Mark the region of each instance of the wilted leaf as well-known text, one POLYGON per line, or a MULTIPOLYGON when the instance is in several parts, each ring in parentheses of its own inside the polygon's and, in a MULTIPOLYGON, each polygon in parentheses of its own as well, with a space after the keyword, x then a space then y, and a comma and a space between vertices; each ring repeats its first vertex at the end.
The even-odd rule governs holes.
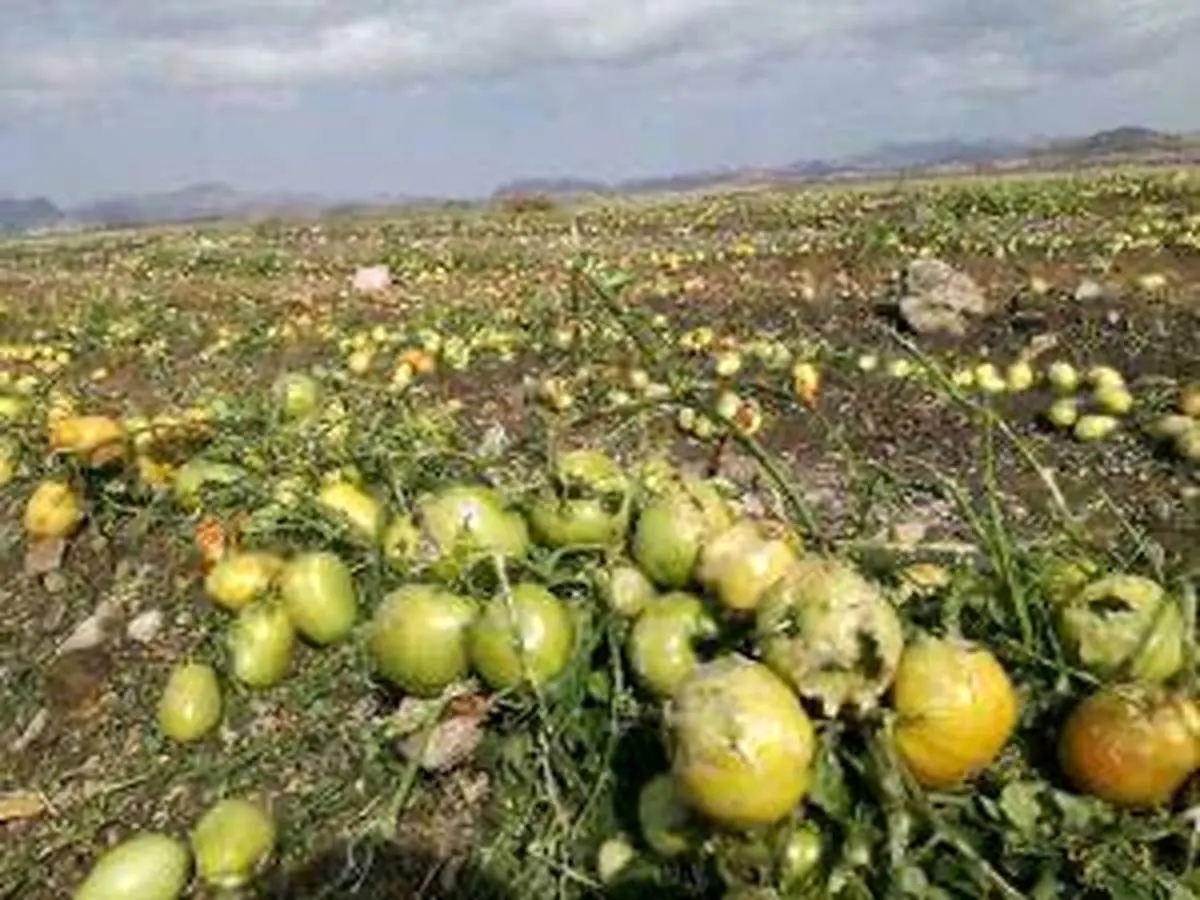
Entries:
POLYGON ((24 571, 26 575, 33 576, 45 575, 60 569, 65 554, 66 540, 60 537, 49 537, 31 541, 28 545, 24 561, 24 571))
POLYGON ((20 791, 0 794, 0 823, 31 819, 39 816, 47 810, 48 806, 44 797, 40 793, 20 791))

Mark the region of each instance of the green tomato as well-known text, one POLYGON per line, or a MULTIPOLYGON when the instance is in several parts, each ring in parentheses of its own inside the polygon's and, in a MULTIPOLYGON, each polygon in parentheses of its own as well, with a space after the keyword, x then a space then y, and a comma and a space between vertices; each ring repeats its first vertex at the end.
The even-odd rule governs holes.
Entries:
POLYGON ((681 589, 689 584, 704 544, 709 538, 732 526, 732 514, 726 501, 710 483, 686 478, 682 483, 649 502, 641 511, 636 524, 632 541, 632 555, 640 567, 656 584, 665 589, 681 589))
POLYGON ((180 841, 163 834, 145 833, 127 839, 105 853, 95 864, 73 895, 74 900, 175 900, 183 895, 190 877, 191 859, 187 849, 180 841))
POLYGON ((336 555, 326 550, 299 554, 285 565, 279 580, 280 592, 286 610, 297 630, 307 639, 318 645, 326 645, 345 639, 351 633, 357 614, 357 597, 353 577, 347 565, 336 555))
POLYGON ((668 858, 686 853, 696 845, 700 832, 699 824, 691 810, 684 804, 678 793, 674 779, 668 772, 654 777, 641 788, 638 799, 638 819, 643 839, 648 847, 657 855, 668 858))
POLYGON ((203 815, 191 833, 191 844, 199 877, 208 885, 227 890, 244 886, 265 866, 274 851, 276 840, 275 822, 263 807, 247 799, 230 798, 218 802, 203 815))
POLYGON ((420 529, 429 546, 431 568, 438 578, 449 579, 456 578, 479 561, 497 554, 503 557, 521 559, 527 554, 530 543, 528 527, 520 514, 507 509, 502 495, 493 489, 478 485, 454 485, 418 499, 416 506, 420 529))
POLYGON ((466 677, 469 669, 466 641, 467 630, 476 617, 476 606, 470 599, 456 595, 434 585, 410 584, 388 594, 376 611, 369 631, 368 650, 376 668, 383 676, 408 693, 419 696, 436 696, 450 685, 466 677))
POLYGON ((183 507, 194 510, 200 507, 205 489, 210 485, 223 486, 232 485, 243 479, 247 473, 242 468, 228 464, 195 458, 186 462, 175 471, 174 478, 174 490, 176 498, 183 507))
POLYGON ((286 611, 278 603, 253 603, 241 610, 229 634, 228 643, 233 674, 240 681, 249 687, 262 688, 273 686, 283 680, 291 666, 296 638, 295 629, 286 611))
POLYGON ((659 596, 655 586, 638 567, 628 564, 618 564, 607 570, 601 570, 596 573, 597 586, 602 598, 610 610, 623 617, 630 618, 635 617, 659 596))
POLYGON ((1115 676, 1125 667, 1136 680, 1161 683, 1182 668, 1185 627, 1178 605, 1157 582, 1140 576, 1116 573, 1097 580, 1060 601, 1057 624, 1065 646, 1077 662, 1101 677, 1115 676))
POLYGON ((655 600, 636 618, 628 640, 628 652, 633 669, 640 683, 659 697, 670 697, 682 682, 701 663, 694 645, 702 639, 716 636, 718 629, 717 624, 698 597, 684 592, 673 592, 655 600))
POLYGON ((160 729, 169 737, 179 742, 191 742, 203 737, 213 730, 219 723, 222 710, 222 696, 216 673, 211 666, 201 663, 187 663, 177 666, 171 673, 159 701, 157 712, 160 729))
POLYGON ((552 681, 566 668, 574 648, 575 636, 572 618, 565 604, 542 585, 527 582, 514 585, 509 595, 498 594, 489 600, 481 615, 471 626, 468 633, 468 655, 476 671, 494 689, 501 690, 515 687, 530 681, 539 685, 552 681))
POLYGON ((784 829, 780 835, 776 850, 777 881, 784 890, 790 892, 811 883, 820 868, 825 851, 824 840, 820 831, 814 824, 806 823, 794 828, 784 829))
POLYGON ((621 468, 607 454, 594 450, 578 450, 561 454, 554 462, 551 488, 543 491, 531 508, 531 523, 535 533, 542 542, 552 547, 587 545, 610 545, 623 539, 628 526, 631 497, 631 485, 621 468))
POLYGON ((272 393, 284 417, 288 419, 297 419, 304 418, 316 411, 321 399, 320 386, 312 376, 302 373, 284 373, 276 379, 272 387, 272 393))

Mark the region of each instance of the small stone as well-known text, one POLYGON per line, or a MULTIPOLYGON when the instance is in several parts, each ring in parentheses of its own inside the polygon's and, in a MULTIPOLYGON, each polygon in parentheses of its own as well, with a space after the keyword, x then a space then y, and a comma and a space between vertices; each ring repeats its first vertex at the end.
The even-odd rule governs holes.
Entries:
POLYGON ((153 641, 161 630, 164 623, 163 613, 157 609, 152 609, 143 612, 134 617, 129 623, 126 630, 127 637, 139 644, 147 644, 153 641))
POLYGON ((391 278, 389 266, 384 265, 369 266, 360 268, 354 273, 351 283, 353 289, 358 292, 369 293, 383 291, 391 286, 391 278))
POLYGON ((1103 286, 1096 280, 1089 278, 1083 278, 1077 286, 1074 292, 1074 299, 1078 302, 1094 302, 1102 299, 1106 296, 1106 292, 1103 286))

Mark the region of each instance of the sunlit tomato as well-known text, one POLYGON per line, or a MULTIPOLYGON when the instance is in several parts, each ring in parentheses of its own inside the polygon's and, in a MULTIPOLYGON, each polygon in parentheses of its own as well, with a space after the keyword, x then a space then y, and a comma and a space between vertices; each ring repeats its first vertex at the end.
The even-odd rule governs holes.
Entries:
POLYGON ((225 890, 237 889, 247 884, 266 864, 274 851, 276 839, 276 825, 266 809, 258 803, 243 798, 228 798, 217 803, 204 813, 191 833, 190 842, 198 876, 208 885, 225 890))
POLYGON ((180 742, 190 742, 205 736, 219 724, 222 710, 222 696, 216 672, 207 664, 193 662, 179 665, 171 673, 159 701, 157 712, 160 729, 169 737, 180 742))
POLYGON ((742 657, 730 656, 700 665, 678 688, 666 711, 667 741, 676 785, 685 803, 718 824, 736 829, 772 824, 784 818, 799 804, 809 789, 816 746, 815 729, 792 690, 767 667, 742 657))
POLYGON ((179 841, 166 835, 154 833, 142 833, 129 838, 106 852, 98 859, 73 895, 73 900, 175 900, 184 894, 191 872, 192 860, 187 848, 179 841))
POLYGON ((455 682, 466 677, 469 669, 466 641, 466 634, 477 613, 474 602, 433 585, 409 584, 389 594, 376 610, 369 632, 368 650, 376 668, 383 676, 408 693, 421 696, 435 696, 455 682))
POLYGON ((346 638, 352 629, 357 615, 357 595, 353 577, 347 565, 336 555, 327 551, 316 551, 297 555, 284 566, 279 578, 279 588, 285 608, 296 629, 306 638, 316 644, 330 644, 346 638))
POLYGON ((628 654, 634 671, 640 683, 659 697, 667 697, 673 694, 679 685, 700 663, 696 650, 696 642, 717 635, 717 624, 698 597, 684 592, 674 592, 655 598, 635 620, 628 639, 628 654))
POLYGON ((918 782, 931 789, 954 786, 989 765, 1007 742, 1015 726, 1019 709, 1013 685, 998 660, 986 649, 960 641, 925 637, 909 645, 903 652, 891 691, 898 719, 893 733, 897 752, 918 782))
POLYGON ((728 609, 740 612, 753 610, 766 590, 782 577, 798 559, 798 541, 782 527, 743 519, 706 542, 699 557, 696 572, 696 580, 728 609))
POLYGON ((1143 684, 1105 688, 1085 699, 1070 714, 1059 737, 1059 758, 1064 771, 1075 788, 1125 808, 1150 808, 1167 803, 1200 765, 1200 712, 1192 699, 1143 684))
POLYGON ((608 455, 596 450, 576 450, 561 454, 554 460, 550 487, 543 491, 532 505, 530 516, 534 532, 542 542, 553 547, 584 545, 606 545, 623 540, 628 524, 631 501, 631 486, 623 470, 608 455))
POLYGON ((227 638, 232 671, 237 680, 250 687, 263 688, 275 685, 285 677, 291 666, 296 638, 295 629, 285 610, 278 604, 270 602, 251 604, 240 611, 227 638))
POLYGON ((704 542, 732 525, 732 514, 726 501, 710 483, 694 479, 685 479, 668 487, 641 509, 634 531, 631 548, 634 559, 651 580, 664 589, 679 589, 689 585, 704 542))
POLYGON ((498 594, 489 600, 480 616, 468 631, 468 655, 476 671, 493 689, 508 689, 527 682, 542 684, 552 681, 566 668, 574 647, 575 637, 573 620, 565 604, 542 585, 531 583, 521 583, 513 586, 509 595, 498 594))
POLYGON ((335 480, 322 486, 317 497, 317 503, 336 519, 350 528, 356 537, 371 542, 378 540, 383 524, 383 511, 378 501, 359 486, 344 480, 335 480))
POLYGON ((320 403, 321 393, 320 387, 313 377, 304 373, 291 372, 280 375, 272 385, 272 394, 283 416, 289 419, 305 418, 315 412, 320 403))

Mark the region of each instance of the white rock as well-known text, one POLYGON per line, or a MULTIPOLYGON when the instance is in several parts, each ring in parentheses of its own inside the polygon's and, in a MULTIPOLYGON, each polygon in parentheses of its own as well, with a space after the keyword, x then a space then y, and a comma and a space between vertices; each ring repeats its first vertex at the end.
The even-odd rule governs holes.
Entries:
POLYGON ((163 613, 157 609, 152 609, 143 612, 134 617, 128 624, 126 632, 129 639, 141 644, 148 644, 158 635, 164 623, 163 613))
POLYGON ((354 290, 361 292, 375 292, 387 289, 391 284, 390 268, 386 265, 377 265, 359 268, 355 273, 352 279, 352 286, 354 290))

